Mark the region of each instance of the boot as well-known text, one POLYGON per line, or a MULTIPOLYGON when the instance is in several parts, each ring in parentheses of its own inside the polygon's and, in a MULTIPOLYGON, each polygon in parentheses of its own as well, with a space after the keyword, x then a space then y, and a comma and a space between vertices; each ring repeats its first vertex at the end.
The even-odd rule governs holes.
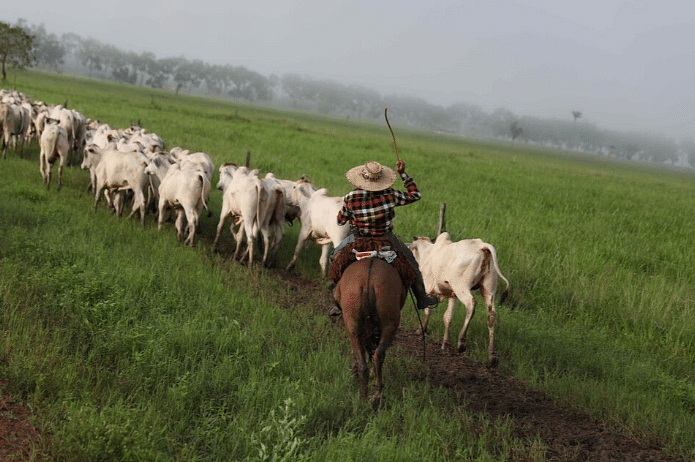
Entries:
POLYGON ((328 315, 334 320, 342 315, 342 311, 335 298, 333 290, 335 289, 336 283, 334 282, 330 284, 329 288, 333 305, 328 311, 328 315))
POLYGON ((421 278, 419 278, 412 284, 411 288, 415 297, 416 301, 417 309, 422 310, 435 307, 439 302, 439 298, 435 295, 428 294, 425 289, 424 284, 421 278))
POLYGON ((342 315, 342 312, 340 308, 336 305, 335 305, 328 310, 328 315, 333 318, 334 317, 338 317, 342 315))

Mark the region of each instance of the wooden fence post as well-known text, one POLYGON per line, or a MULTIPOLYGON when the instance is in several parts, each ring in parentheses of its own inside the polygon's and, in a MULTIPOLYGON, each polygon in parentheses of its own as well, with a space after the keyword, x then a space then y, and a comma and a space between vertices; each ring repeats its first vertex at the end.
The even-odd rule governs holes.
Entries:
POLYGON ((250 166, 251 151, 247 151, 245 162, 245 165, 248 169, 250 166))
POLYGON ((439 236, 442 232, 446 231, 445 218, 446 207, 446 203, 442 203, 440 208, 439 219, 438 227, 436 236, 439 236))

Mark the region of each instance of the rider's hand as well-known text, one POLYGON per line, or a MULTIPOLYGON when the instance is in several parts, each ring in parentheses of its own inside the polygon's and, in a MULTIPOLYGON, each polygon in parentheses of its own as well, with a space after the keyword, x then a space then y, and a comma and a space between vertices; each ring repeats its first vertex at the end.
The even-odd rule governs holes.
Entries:
POLYGON ((397 162, 396 167, 398 173, 401 174, 405 172, 405 164, 403 160, 399 159, 397 162))

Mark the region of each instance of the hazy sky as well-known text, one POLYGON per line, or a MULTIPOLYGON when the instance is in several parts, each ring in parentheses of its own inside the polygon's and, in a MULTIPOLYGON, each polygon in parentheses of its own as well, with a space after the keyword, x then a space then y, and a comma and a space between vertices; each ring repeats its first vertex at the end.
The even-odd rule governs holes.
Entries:
POLYGON ((32 0, 8 2, 0 11, 0 19, 14 24, 20 17, 59 36, 69 31, 127 51, 154 53, 157 58, 181 56, 214 64, 241 65, 264 75, 295 73, 308 77, 364 86, 387 94, 406 94, 443 106, 459 102, 475 103, 488 112, 503 106, 519 115, 572 120, 571 110, 582 110, 583 119, 604 128, 628 131, 648 131, 692 138, 695 127, 695 1, 687 0, 515 0, 346 0, 252 0, 224 2, 219 0, 125 0, 102 2, 32 0))

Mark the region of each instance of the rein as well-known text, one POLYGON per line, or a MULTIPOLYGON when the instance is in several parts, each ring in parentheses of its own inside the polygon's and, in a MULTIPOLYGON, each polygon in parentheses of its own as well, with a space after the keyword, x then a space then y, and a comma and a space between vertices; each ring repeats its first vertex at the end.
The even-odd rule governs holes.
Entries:
POLYGON ((411 289, 409 287, 408 291, 410 295, 411 301, 414 307, 415 312, 417 315, 420 326, 420 331, 422 336, 423 350, 423 355, 422 359, 424 363, 426 359, 426 350, 425 331, 424 331, 421 319, 414 295, 411 289))

